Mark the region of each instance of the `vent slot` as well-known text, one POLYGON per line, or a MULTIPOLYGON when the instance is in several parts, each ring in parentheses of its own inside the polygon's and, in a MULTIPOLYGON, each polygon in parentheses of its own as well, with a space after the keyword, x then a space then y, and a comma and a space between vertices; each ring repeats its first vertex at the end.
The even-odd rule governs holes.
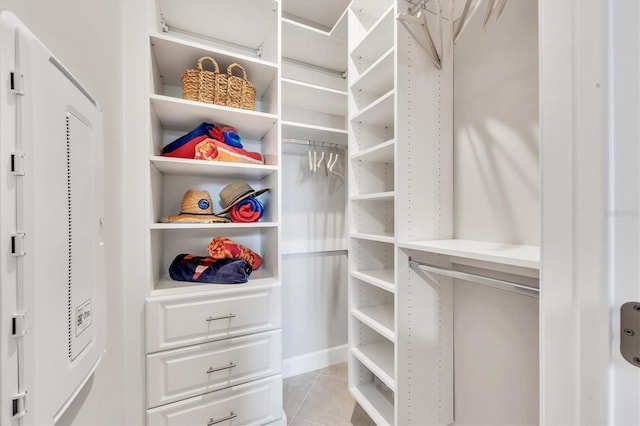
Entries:
POLYGON ((10 88, 11 90, 15 90, 15 76, 14 72, 11 72, 10 75, 10 88))

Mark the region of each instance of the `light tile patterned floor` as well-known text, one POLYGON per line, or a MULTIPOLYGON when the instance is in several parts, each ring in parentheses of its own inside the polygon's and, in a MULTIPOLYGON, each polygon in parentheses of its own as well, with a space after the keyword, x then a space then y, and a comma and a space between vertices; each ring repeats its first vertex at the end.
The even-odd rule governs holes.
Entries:
POLYGON ((288 419, 288 424, 292 426, 313 426, 322 425, 339 426, 343 425, 368 426, 374 424, 366 414, 355 402, 348 390, 347 381, 347 363, 341 363, 308 373, 284 379, 284 409, 288 419))

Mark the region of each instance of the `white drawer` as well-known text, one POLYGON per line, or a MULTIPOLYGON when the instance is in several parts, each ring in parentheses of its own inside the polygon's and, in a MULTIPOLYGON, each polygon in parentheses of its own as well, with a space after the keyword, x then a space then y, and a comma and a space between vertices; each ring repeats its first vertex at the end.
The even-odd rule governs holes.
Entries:
POLYGON ((271 377, 206 394, 152 409, 147 410, 147 424, 152 425, 227 426, 252 425, 262 425, 278 419, 283 415, 282 384, 281 375, 271 377))
POLYGON ((280 285, 271 288, 251 289, 245 291, 219 294, 211 293, 146 299, 146 343, 147 353, 217 340, 280 328, 281 324, 280 299, 280 285))
POLYGON ((160 352, 147 356, 147 403, 150 408, 254 380, 281 373, 281 331, 278 330, 160 352))

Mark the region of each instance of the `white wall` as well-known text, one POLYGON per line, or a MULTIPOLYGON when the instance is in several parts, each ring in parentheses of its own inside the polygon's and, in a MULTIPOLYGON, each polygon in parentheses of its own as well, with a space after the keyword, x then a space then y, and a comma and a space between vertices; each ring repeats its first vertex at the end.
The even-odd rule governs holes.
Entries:
POLYGON ((94 425, 101 424, 122 424, 124 420, 123 404, 125 396, 124 387, 124 330, 123 307, 124 292, 123 279, 123 237, 122 233, 123 213, 123 175, 122 158, 124 151, 122 107, 123 102, 122 83, 122 0, 57 0, 53 1, 37 0, 0 0, 0 9, 12 11, 79 80, 98 101, 103 109, 104 120, 106 204, 105 209, 107 256, 107 298, 109 320, 107 326, 107 352, 95 375, 60 421, 60 424, 94 425))

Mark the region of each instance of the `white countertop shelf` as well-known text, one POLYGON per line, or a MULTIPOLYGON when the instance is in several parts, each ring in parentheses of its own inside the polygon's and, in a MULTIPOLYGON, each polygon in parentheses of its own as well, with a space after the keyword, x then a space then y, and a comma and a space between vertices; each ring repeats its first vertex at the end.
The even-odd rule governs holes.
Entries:
POLYGON ((394 355, 394 344, 388 341, 387 340, 352 348, 352 353, 361 362, 395 393, 394 355))
POLYGON ((394 269, 369 269, 371 270, 354 271, 356 270, 350 272, 351 276, 392 293, 395 293, 394 274, 394 269))
POLYGON ((151 156, 150 161, 161 173, 168 175, 199 176, 221 177, 237 179, 254 180, 259 180, 278 171, 278 166, 272 165, 258 165, 239 163, 213 161, 177 158, 160 156, 151 156))
POLYGON ((380 97, 354 115, 350 120, 352 122, 362 123, 371 125, 380 126, 392 125, 394 118, 394 104, 395 90, 391 90, 380 97))
POLYGON ((277 115, 210 104, 177 98, 154 94, 149 96, 151 105, 163 128, 187 132, 192 130, 202 122, 211 122, 217 125, 227 125, 235 127, 244 139, 260 140, 278 121, 277 115))
POLYGON ((379 58, 383 53, 393 46, 394 40, 394 14, 395 6, 393 3, 371 28, 368 32, 353 49, 350 53, 352 58, 363 58, 369 62, 373 62, 379 58))
POLYGON ((360 321, 380 334, 392 342, 395 342, 394 313, 394 309, 393 304, 383 304, 374 306, 355 308, 351 310, 351 314, 360 321))
POLYGON ((351 86, 352 94, 361 91, 376 94, 382 94, 393 88, 394 82, 394 48, 392 47, 358 77, 358 78, 351 86))
POLYGON ((340 129, 328 127, 312 125, 303 123, 288 121, 282 121, 282 137, 285 138, 333 143, 346 146, 348 138, 348 131, 344 129, 340 129))
POLYGON ((347 92, 320 86, 291 79, 286 78, 282 78, 282 105, 286 107, 291 107, 320 112, 328 114, 345 116, 347 113, 347 92))
POLYGON ((456 257, 496 263, 506 265, 536 269, 540 269, 540 250, 539 246, 519 245, 481 241, 454 239, 449 239, 445 240, 411 241, 402 242, 397 245, 401 248, 410 249, 456 257))
POLYGON ((352 233, 350 236, 353 238, 367 240, 393 244, 395 241, 395 236, 392 234, 376 234, 356 233, 352 233))
POLYGON ((388 191, 386 192, 374 193, 351 196, 349 200, 356 201, 384 201, 393 200, 395 197, 395 191, 388 191))
MULTIPOLYGON (((217 62, 221 73, 226 73, 227 67, 233 63, 238 63, 244 67, 247 73, 247 78, 256 87, 256 99, 260 99, 268 88, 277 79, 277 64, 265 61, 258 58, 236 54, 201 42, 188 40, 165 33, 150 36, 151 47, 155 53, 155 60, 164 84, 181 87, 181 78, 184 71, 188 69, 197 69, 197 61, 204 56, 210 56, 217 62)), ((204 62, 204 70, 213 71, 213 66, 208 62, 204 62)))
POLYGON ((349 159, 370 162, 374 162, 385 163, 394 162, 395 154, 394 155, 395 147, 395 138, 384 142, 362 151, 351 154, 349 159))
MULTIPOLYGON (((282 18, 282 57, 325 68, 339 72, 345 72, 347 69, 347 44, 346 37, 337 37, 333 36, 332 32, 327 32, 286 18, 282 18), (309 46, 313 46, 312 50, 309 46)), ((341 31, 338 29, 337 34, 341 31)))
POLYGON ((375 386, 373 382, 368 382, 351 388, 350 389, 351 394, 377 425, 394 425, 394 406, 375 386))

